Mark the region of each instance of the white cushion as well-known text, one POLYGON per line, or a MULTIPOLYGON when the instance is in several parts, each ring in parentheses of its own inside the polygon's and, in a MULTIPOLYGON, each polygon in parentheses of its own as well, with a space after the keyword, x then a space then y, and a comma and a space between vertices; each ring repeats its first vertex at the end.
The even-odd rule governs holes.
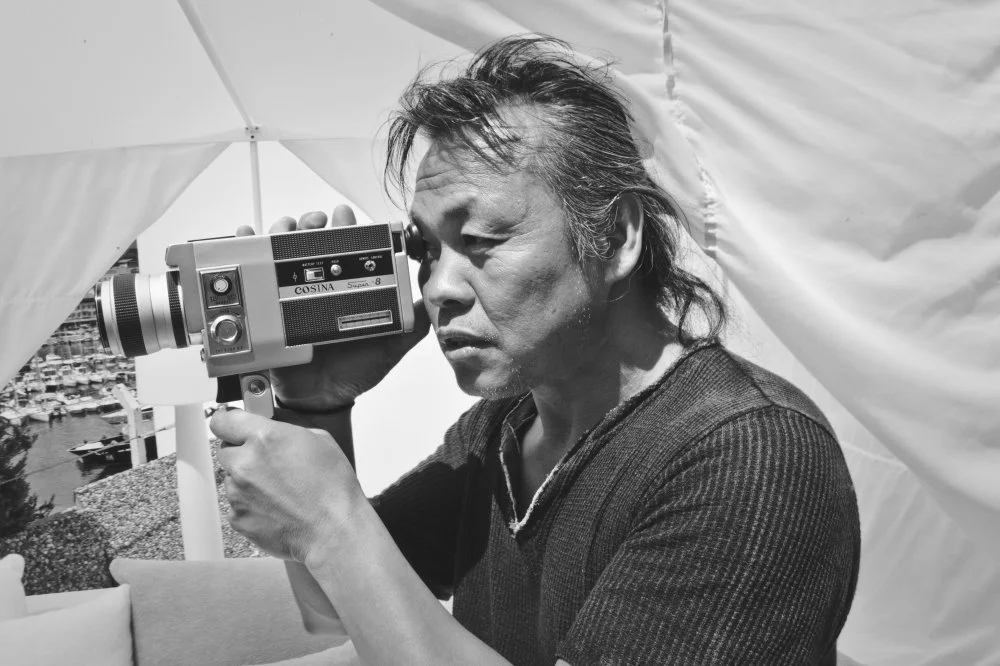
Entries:
POLYGON ((265 666, 364 666, 355 650, 352 642, 349 641, 341 645, 316 653, 283 661, 271 663, 265 666))
POLYGON ((130 621, 129 586, 123 585, 116 588, 89 592, 78 597, 63 595, 63 599, 72 600, 78 598, 81 602, 67 607, 0 622, 0 642, 3 666, 53 666, 67 664, 78 666, 132 666, 132 647, 130 621))
POLYGON ((216 561, 170 561, 134 560, 118 558, 111 563, 110 572, 117 582, 130 584, 132 588, 132 613, 134 624, 135 659, 138 666, 239 666, 246 663, 263 664, 315 653, 345 641, 321 635, 314 636, 306 633, 282 561, 271 558, 239 558, 216 561))
POLYGON ((0 622, 7 620, 24 617, 28 614, 22 582, 22 578, 24 567, 24 560, 22 556, 17 554, 10 554, 0 560, 0 622))

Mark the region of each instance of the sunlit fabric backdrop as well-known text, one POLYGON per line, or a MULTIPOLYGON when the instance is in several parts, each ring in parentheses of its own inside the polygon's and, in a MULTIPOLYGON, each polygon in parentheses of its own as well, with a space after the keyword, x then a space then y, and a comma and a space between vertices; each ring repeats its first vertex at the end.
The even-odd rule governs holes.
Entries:
MULTIPOLYGON (((855 480, 862 509, 863 565, 855 606, 840 643, 840 652, 866 665, 996 664, 1000 655, 1000 376, 1000 1, 918 0, 766 0, 750 3, 733 0, 434 0, 318 1, 183 0, 136 3, 39 0, 6 6, 0 29, 0 217, 0 382, 10 379, 128 243, 139 235, 142 270, 161 272, 163 245, 230 231, 252 217, 247 123, 259 126, 264 220, 350 200, 372 219, 402 216, 379 191, 380 129, 399 92, 421 64, 459 55, 510 33, 543 32, 567 39, 586 57, 612 57, 615 77, 631 98, 652 171, 686 206, 691 242, 690 259, 727 289, 740 314, 729 338, 734 348, 801 385, 833 419, 855 480)), ((445 426, 467 403, 429 340, 358 407, 359 471, 366 488, 375 492, 434 446, 445 426)), ((140 390, 165 405, 192 400, 191 384, 150 357, 140 368, 140 390)))

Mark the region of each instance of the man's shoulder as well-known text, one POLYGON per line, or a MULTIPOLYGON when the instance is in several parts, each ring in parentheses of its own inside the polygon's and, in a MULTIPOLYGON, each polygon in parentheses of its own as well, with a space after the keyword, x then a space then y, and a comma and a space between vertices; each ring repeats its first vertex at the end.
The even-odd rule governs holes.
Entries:
POLYGON ((606 426, 615 445, 606 448, 603 456, 620 459, 622 467, 643 469, 647 475, 656 476, 664 469, 672 469, 675 462, 703 442, 720 437, 724 439, 752 432, 758 445, 769 449, 790 446, 779 442, 778 432, 788 427, 809 433, 809 439, 832 451, 838 447, 834 431, 821 411, 809 397, 791 383, 719 345, 711 345, 691 352, 646 393, 624 407, 623 413, 606 426))
POLYGON ((651 414, 665 416, 676 428, 677 422, 688 423, 701 433, 719 426, 730 420, 747 414, 774 411, 790 412, 815 423, 834 437, 833 428, 817 405, 800 389, 784 378, 738 355, 721 345, 712 345, 692 353, 681 362, 650 398, 653 409, 647 411, 651 414))

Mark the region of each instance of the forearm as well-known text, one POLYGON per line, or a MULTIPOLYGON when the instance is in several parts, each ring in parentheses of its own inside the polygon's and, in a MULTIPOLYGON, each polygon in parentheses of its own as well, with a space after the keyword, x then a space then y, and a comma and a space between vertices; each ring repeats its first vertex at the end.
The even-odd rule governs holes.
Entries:
POLYGON ((503 658, 465 629, 442 607, 407 562, 371 506, 362 496, 349 509, 349 517, 324 547, 315 547, 306 559, 307 566, 335 606, 363 661, 374 664, 434 664, 509 664, 503 658))
POLYGON ((323 430, 329 433, 341 448, 353 466, 355 465, 353 442, 352 415, 352 405, 327 413, 314 413, 300 410, 288 405, 279 403, 280 407, 275 414, 275 419, 310 428, 323 430))

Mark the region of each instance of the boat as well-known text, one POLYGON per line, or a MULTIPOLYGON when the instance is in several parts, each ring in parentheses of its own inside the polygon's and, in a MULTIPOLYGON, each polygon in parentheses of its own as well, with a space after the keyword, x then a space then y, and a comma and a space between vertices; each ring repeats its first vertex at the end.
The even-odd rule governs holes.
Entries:
POLYGON ((22 425, 23 420, 23 414, 16 410, 9 408, 0 409, 0 417, 16 426, 22 425))
POLYGON ((71 405, 79 403, 82 399, 79 393, 67 393, 59 392, 54 395, 56 400, 64 405, 71 405))
POLYGON ((40 393, 45 391, 46 387, 39 373, 32 371, 23 374, 22 378, 24 387, 27 392, 40 393))
POLYGON ((61 370, 59 376, 62 387, 67 388, 75 388, 77 385, 77 380, 70 370, 64 366, 61 370))
POLYGON ((97 399, 98 408, 101 413, 113 412, 117 410, 121 410, 122 406, 118 399, 112 396, 97 399))
POLYGON ((55 391, 62 387, 61 377, 53 370, 45 370, 43 373, 43 381, 45 385, 46 391, 55 391))
POLYGON ((104 413, 101 414, 101 418, 108 422, 110 424, 119 424, 127 422, 128 418, 128 414, 126 410, 119 410, 114 412, 104 413))
POLYGON ((83 416, 86 411, 86 406, 81 402, 73 404, 69 404, 65 406, 66 411, 71 415, 76 416, 83 416))
POLYGON ((27 408, 25 411, 25 415, 32 420, 45 423, 49 423, 52 419, 52 411, 40 406, 33 406, 27 408))
POLYGON ((101 463, 110 464, 131 464, 131 452, 129 443, 122 434, 91 442, 85 442, 66 450, 79 457, 78 461, 85 464, 101 463))
POLYGON ((90 383, 90 379, 88 374, 83 370, 78 367, 74 366, 73 371, 77 384, 81 386, 85 386, 90 383))

